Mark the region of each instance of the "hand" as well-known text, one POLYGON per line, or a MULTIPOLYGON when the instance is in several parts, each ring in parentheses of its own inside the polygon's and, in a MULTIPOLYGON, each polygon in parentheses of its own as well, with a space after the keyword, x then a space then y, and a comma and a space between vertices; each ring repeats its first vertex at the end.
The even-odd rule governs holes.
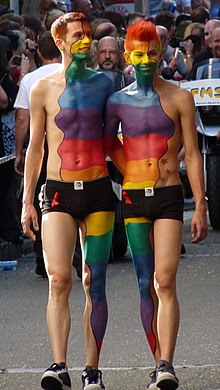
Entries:
POLYGON ((207 211, 206 204, 202 211, 195 210, 192 220, 191 225, 191 231, 192 243, 197 243, 203 240, 207 237, 208 231, 207 217, 206 213, 207 211))
POLYGON ((22 75, 26 75, 28 72, 30 67, 30 63, 29 58, 24 56, 23 54, 22 57, 22 58, 20 66, 20 74, 22 75))
POLYGON ((25 56, 27 56, 30 60, 33 59, 36 53, 37 49, 36 43, 30 39, 28 39, 30 38, 26 39, 26 50, 24 52, 25 56))
POLYGON ((10 58, 10 59, 8 63, 8 68, 9 72, 13 69, 20 66, 22 58, 20 55, 16 54, 14 55, 10 58))
POLYGON ((189 40, 188 40, 184 42, 184 46, 186 53, 186 55, 192 55, 194 47, 194 45, 192 41, 191 40, 190 38, 189 40))
POLYGON ((24 175, 24 167, 25 157, 23 153, 21 156, 16 155, 15 161, 14 164, 14 168, 17 173, 22 176, 24 175))
POLYGON ((34 230, 39 232, 38 218, 36 210, 32 204, 29 205, 23 204, 21 219, 22 228, 23 228, 24 235, 30 238, 34 241, 36 240, 36 237, 31 228, 31 224, 32 225, 34 230))
POLYGON ((175 57, 173 56, 170 61, 169 63, 169 67, 174 71, 176 71, 178 64, 178 57, 175 57))

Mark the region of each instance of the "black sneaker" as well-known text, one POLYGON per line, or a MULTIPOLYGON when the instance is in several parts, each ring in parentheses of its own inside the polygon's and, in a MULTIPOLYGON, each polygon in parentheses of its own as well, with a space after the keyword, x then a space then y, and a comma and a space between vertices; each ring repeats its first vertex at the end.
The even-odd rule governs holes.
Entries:
POLYGON ((71 390, 71 383, 67 368, 66 369, 65 363, 59 363, 61 364, 54 363, 45 371, 42 377, 41 382, 41 387, 45 390, 71 390))
POLYGON ((159 389, 164 390, 174 390, 178 388, 179 382, 175 374, 173 366, 168 362, 164 360, 160 360, 160 363, 157 372, 157 379, 156 384, 159 389))
POLYGON ((82 389, 85 390, 98 390, 105 389, 105 387, 102 381, 102 373, 100 370, 90 367, 87 366, 83 372, 82 377, 82 389))
POLYGON ((152 372, 151 372, 149 376, 150 376, 150 381, 147 386, 147 389, 152 390, 159 390, 159 389, 156 385, 157 375, 157 371, 156 369, 152 372))

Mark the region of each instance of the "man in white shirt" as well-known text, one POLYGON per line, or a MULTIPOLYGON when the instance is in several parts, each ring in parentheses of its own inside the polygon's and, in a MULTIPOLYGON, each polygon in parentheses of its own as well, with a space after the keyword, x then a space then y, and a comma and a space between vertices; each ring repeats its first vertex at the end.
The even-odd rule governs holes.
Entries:
MULTIPOLYGON (((41 78, 56 70, 60 66, 61 58, 60 52, 54 42, 49 31, 48 31, 41 34, 38 41, 38 56, 40 57, 43 66, 32 72, 28 73, 22 78, 16 100, 14 106, 16 109, 16 131, 15 135, 16 145, 16 157, 14 166, 17 173, 23 176, 24 172, 24 163, 25 157, 24 150, 28 143, 29 127, 29 100, 31 87, 41 78)), ((34 248, 36 255, 36 274, 43 277, 46 277, 46 273, 44 263, 42 251, 41 235, 40 230, 36 236, 36 240, 34 244, 34 248)), ((41 185, 45 182, 46 168, 46 155, 36 190, 35 197, 35 206, 38 211, 39 218, 41 218, 41 214, 38 203, 38 194, 40 191, 41 185)))

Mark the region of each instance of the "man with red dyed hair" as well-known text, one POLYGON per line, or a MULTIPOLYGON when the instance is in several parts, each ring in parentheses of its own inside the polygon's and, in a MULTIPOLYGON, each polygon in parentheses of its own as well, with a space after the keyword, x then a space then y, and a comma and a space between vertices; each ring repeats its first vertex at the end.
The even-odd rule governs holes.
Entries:
POLYGON ((203 240, 207 234, 206 207, 204 189, 204 183, 202 163, 197 141, 197 134, 195 124, 195 108, 192 95, 188 92, 161 78, 157 75, 157 65, 162 56, 160 39, 156 32, 156 26, 150 22, 142 21, 128 28, 125 44, 125 60, 134 66, 137 81, 111 96, 107 103, 105 123, 106 129, 105 135, 112 134, 112 129, 117 129, 121 123, 126 162, 124 178, 122 189, 122 215, 124 219, 132 256, 139 284, 141 318, 145 333, 156 362, 156 369, 152 374, 147 388, 153 390, 175 390, 178 386, 178 381, 173 366, 173 358, 179 323, 179 308, 176 290, 176 276, 180 256, 183 228, 183 196, 181 183, 178 173, 178 153, 182 141, 185 146, 186 153, 185 158, 188 175, 196 204, 196 208, 192 219, 191 230, 193 243, 203 240))
POLYGON ((112 92, 113 86, 109 77, 85 67, 91 48, 91 31, 84 15, 80 13, 70 13, 62 16, 53 23, 51 31, 56 44, 62 54, 62 65, 54 72, 39 81, 31 91, 30 132, 30 141, 26 156, 22 219, 23 232, 31 238, 35 239, 31 226, 38 231, 37 213, 33 205, 34 192, 39 175, 43 157, 45 133, 48 147, 47 178, 42 194, 42 236, 44 259, 49 282, 49 294, 47 312, 47 324, 54 357, 53 363, 42 376, 41 385, 44 390, 71 390, 71 383, 66 363, 68 338, 70 329, 70 313, 68 301, 72 285, 72 259, 76 242, 79 220, 83 262, 83 283, 86 296, 84 323, 86 342, 86 366, 82 376, 82 390, 99 390, 104 389, 101 372, 98 368, 99 356, 107 324, 108 312, 105 289, 106 273, 111 245, 114 222, 114 198, 105 158, 107 152, 116 164, 122 147, 117 137, 108 136, 103 144, 103 114, 107 98, 112 92))

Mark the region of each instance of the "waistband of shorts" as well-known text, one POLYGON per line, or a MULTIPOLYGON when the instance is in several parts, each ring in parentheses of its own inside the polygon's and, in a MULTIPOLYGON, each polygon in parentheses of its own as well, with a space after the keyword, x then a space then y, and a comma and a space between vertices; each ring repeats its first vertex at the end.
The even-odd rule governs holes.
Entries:
POLYGON ((51 186, 58 188, 66 189, 71 190, 77 190, 84 189, 93 188, 97 186, 104 185, 110 183, 111 181, 109 176, 105 176, 97 179, 85 181, 78 180, 71 182, 67 182, 56 180, 47 179, 46 181, 46 185, 51 186))
POLYGON ((154 195, 160 194, 161 192, 164 194, 166 194, 172 192, 172 193, 176 191, 183 192, 183 188, 181 184, 176 184, 178 185, 173 185, 161 187, 148 187, 141 189, 122 189, 122 193, 125 192, 128 194, 134 195, 136 194, 146 196, 146 190, 151 189, 153 189, 154 195))

